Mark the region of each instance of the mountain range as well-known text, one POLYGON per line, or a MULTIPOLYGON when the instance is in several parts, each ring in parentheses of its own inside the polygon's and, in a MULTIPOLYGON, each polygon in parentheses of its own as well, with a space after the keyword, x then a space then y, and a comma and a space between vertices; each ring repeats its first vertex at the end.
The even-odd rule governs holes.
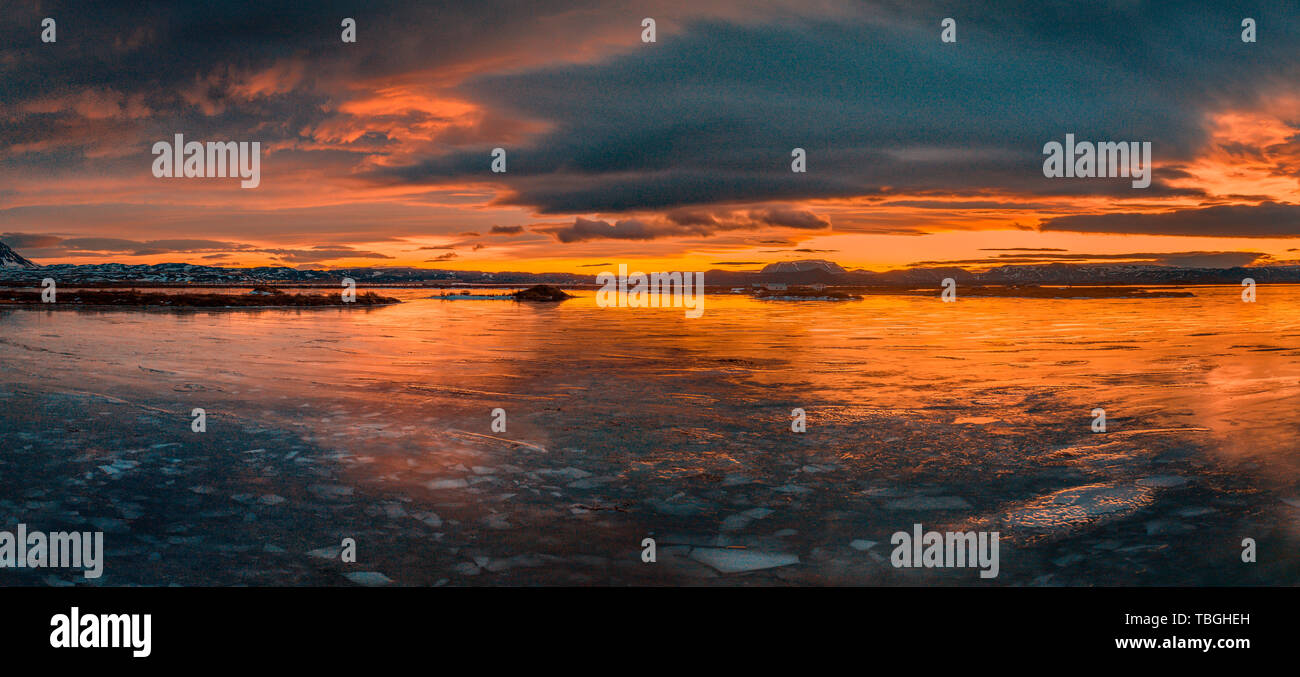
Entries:
MULTIPOLYGON (((949 276, 959 284, 1079 285, 1096 284, 1239 284, 1248 277, 1260 283, 1300 283, 1300 265, 1217 268, 1203 268, 1142 264, 1073 264, 1057 263, 1002 266, 975 273, 958 267, 922 267, 890 271, 848 270, 833 262, 819 259, 774 262, 757 271, 708 270, 704 278, 710 286, 733 287, 766 283, 809 284, 820 283, 835 286, 936 286, 949 276)), ((63 284, 247 284, 263 282, 332 284, 346 277, 363 284, 459 283, 512 285, 525 284, 595 284, 595 276, 567 273, 488 272, 404 267, 367 267, 313 270, 276 266, 229 268, 182 263, 142 264, 63 264, 39 266, 0 242, 0 283, 36 283, 48 276, 63 284)))

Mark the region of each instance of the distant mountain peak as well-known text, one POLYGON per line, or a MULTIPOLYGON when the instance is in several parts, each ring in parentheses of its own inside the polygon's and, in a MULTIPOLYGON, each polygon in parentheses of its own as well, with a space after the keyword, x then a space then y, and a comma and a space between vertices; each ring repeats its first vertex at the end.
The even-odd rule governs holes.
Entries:
POLYGON ((11 269, 33 269, 41 267, 33 262, 23 257, 4 243, 0 241, 0 268, 11 269))
POLYGON ((833 262, 820 259, 803 259, 805 260, 785 261, 769 264, 760 271, 764 274, 779 274, 800 273, 812 271, 819 271, 834 274, 842 274, 847 272, 844 268, 833 262))

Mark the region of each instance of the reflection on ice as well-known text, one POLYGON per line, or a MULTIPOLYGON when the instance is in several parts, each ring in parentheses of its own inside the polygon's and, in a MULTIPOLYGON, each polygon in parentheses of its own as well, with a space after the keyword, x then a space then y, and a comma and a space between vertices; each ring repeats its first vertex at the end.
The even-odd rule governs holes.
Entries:
MULTIPOLYGON (((36 524, 47 530, 95 526, 109 533, 103 583, 417 585, 518 583, 1163 584, 1295 583, 1298 561, 1289 555, 1243 568, 1233 550, 1243 537, 1274 540, 1271 552, 1290 553, 1300 526, 1294 408, 1300 385, 1300 322, 1281 291, 1241 305, 1235 289, 1209 289, 1192 298, 1061 300, 988 298, 947 305, 928 298, 875 296, 839 304, 771 304, 740 297, 713 297, 699 320, 668 309, 601 309, 586 295, 557 307, 436 302, 426 290, 396 291, 407 303, 364 313, 333 310, 187 313, 13 311, 0 314, 0 522, 36 524), (918 522, 940 530, 986 526, 1003 530, 1002 573, 991 582, 948 571, 892 568, 880 543, 918 522), (340 539, 357 539, 360 563, 338 561, 340 539), (206 409, 208 433, 192 434, 188 416, 195 406, 206 409), (661 543, 658 563, 642 562, 640 543, 649 536, 661 543), (1107 433, 1090 431, 1091 410, 1106 409, 1107 433), (807 433, 790 432, 789 413, 806 410, 807 433), (491 411, 508 411, 508 431, 490 429, 491 411)), ((18 574, 15 583, 59 585, 64 578, 18 574)))
POLYGON ((1150 502, 1153 492, 1145 487, 1108 484, 1093 484, 1061 490, 1007 509, 1001 519, 1008 532, 1020 529, 1032 532, 1062 534, 1070 530, 1088 526, 1095 526, 1105 520, 1120 519, 1139 510, 1150 502))

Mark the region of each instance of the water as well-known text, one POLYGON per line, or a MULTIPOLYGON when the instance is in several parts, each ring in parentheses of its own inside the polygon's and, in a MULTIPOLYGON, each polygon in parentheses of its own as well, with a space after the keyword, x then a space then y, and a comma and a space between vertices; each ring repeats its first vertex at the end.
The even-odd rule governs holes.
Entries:
MULTIPOLYGON (((798 584, 943 585, 1296 584, 1300 501, 1294 403, 1300 384, 1300 331, 1289 286, 1266 286, 1251 305, 1232 287, 1196 287, 1196 297, 1140 300, 960 299, 870 296, 856 303, 766 302, 740 296, 708 296, 702 318, 686 319, 683 309, 598 308, 590 292, 557 305, 432 300, 433 290, 381 290, 407 303, 374 309, 163 311, 0 310, 0 528, 104 529, 109 554, 101 584, 339 585, 374 581, 356 572, 379 572, 398 584, 798 584), (1000 575, 983 581, 974 569, 899 569, 890 565, 891 533, 926 528, 1000 532, 1000 575), (759 570, 735 573, 717 562, 741 552, 759 570), (335 552, 345 537, 356 540, 357 563, 340 563, 335 552), (1244 538, 1258 542, 1258 562, 1241 562, 1244 538), (192 409, 206 410, 207 432, 191 432, 192 409), (807 433, 790 431, 794 408, 806 410, 807 433), (507 431, 493 433, 491 411, 506 411, 507 431), (645 538, 656 540, 656 563, 641 561, 645 538), (1105 409, 1106 433, 1091 432, 1096 408, 1105 409)), ((4 584, 84 583, 61 570, 6 570, 4 584)))

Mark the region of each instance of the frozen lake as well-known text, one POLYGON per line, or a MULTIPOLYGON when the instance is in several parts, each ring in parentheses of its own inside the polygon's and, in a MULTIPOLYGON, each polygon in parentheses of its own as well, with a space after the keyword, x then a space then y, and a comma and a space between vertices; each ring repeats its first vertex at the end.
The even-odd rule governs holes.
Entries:
MULTIPOLYGON (((871 296, 853 303, 765 302, 741 296, 708 296, 703 317, 688 320, 681 309, 599 308, 590 291, 557 305, 431 300, 434 290, 380 290, 408 302, 375 309, 172 311, 6 310, 0 320, 0 528, 104 530, 107 555, 101 585, 196 585, 507 584, 1222 585, 1299 583, 1300 457, 1295 440, 1300 421, 1300 322, 1294 286, 1260 286, 1257 303, 1241 303, 1239 287, 1199 287, 1194 298, 1066 300, 871 296), (1001 575, 986 582, 972 569, 900 569, 890 565, 890 535, 918 523, 928 529, 990 529, 1001 532, 1001 575), (345 537, 357 543, 357 564, 339 562, 334 553, 345 537), (1241 562, 1242 538, 1258 541, 1258 563, 1241 562), (807 433, 790 431, 794 408, 807 411, 807 433), (192 409, 206 410, 207 432, 191 432, 192 409), (658 562, 642 562, 644 538, 655 538, 658 562), (506 410, 506 432, 491 429, 495 407, 506 410), (1097 408, 1105 409, 1106 433, 1091 431, 1097 408)), ((85 584, 76 571, 5 569, 0 585, 85 584)))

